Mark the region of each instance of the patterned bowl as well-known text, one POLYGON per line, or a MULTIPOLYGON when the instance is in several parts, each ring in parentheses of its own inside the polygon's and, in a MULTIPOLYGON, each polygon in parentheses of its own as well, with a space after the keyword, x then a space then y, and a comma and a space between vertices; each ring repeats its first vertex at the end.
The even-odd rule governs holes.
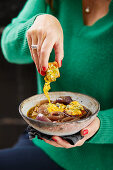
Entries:
POLYGON ((43 100, 47 100, 44 94, 40 94, 36 95, 24 100, 20 105, 19 107, 19 111, 21 115, 27 123, 35 129, 45 134, 51 135, 55 135, 59 136, 70 135, 79 132, 79 131, 87 126, 93 121, 100 109, 100 105, 97 100, 87 95, 86 95, 79 93, 69 92, 63 91, 65 92, 60 91, 62 92, 49 92, 50 98, 53 101, 57 99, 58 97, 63 96, 69 96, 74 100, 76 100, 81 104, 90 110, 92 113, 89 117, 78 120, 73 121, 69 122, 56 123, 50 122, 46 122, 32 119, 26 116, 29 109, 33 107, 37 104, 41 104, 39 103, 43 100))

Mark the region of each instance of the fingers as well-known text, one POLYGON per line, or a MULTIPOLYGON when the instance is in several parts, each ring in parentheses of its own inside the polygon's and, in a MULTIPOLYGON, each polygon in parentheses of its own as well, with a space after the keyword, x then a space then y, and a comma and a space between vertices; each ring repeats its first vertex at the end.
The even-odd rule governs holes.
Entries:
POLYGON ((45 68, 46 68, 47 70, 48 66, 49 57, 54 45, 54 39, 51 39, 51 37, 47 36, 44 41, 41 47, 40 56, 40 65, 45 68))
POLYGON ((40 31, 40 33, 39 31, 36 37, 36 33, 34 34, 33 32, 29 37, 29 33, 27 36, 28 43, 31 54, 36 66, 38 71, 40 71, 38 72, 43 74, 41 75, 45 74, 43 72, 44 70, 45 72, 48 67, 48 63, 51 51, 52 51, 52 50, 54 46, 55 54, 55 59, 58 63, 59 67, 61 67, 62 63, 63 55, 64 57, 63 50, 63 41, 60 42, 55 44, 55 39, 48 35, 47 38, 45 33, 44 35, 44 33, 40 31), (37 45, 38 45, 37 49, 32 49, 31 46, 32 44, 37 45))
POLYGON ((30 50, 31 55, 36 66, 38 71, 39 71, 39 60, 37 52, 37 49, 32 49, 31 46, 32 44, 37 45, 38 41, 38 39, 36 35, 36 33, 32 32, 32 33, 29 31, 28 31, 26 36, 27 38, 28 45, 30 50))
POLYGON ((32 57, 33 59, 32 48, 31 47, 32 43, 32 39, 30 34, 29 33, 28 31, 26 38, 27 36, 27 40, 30 51, 32 57))
POLYGON ((79 141, 74 145, 69 144, 66 140, 64 140, 61 138, 57 136, 53 136, 52 139, 55 141, 51 141, 44 139, 43 139, 46 143, 50 144, 56 147, 59 147, 66 148, 66 149, 75 147, 80 146, 84 144, 85 140, 83 140, 83 139, 79 141))
POLYGON ((43 33, 42 30, 39 30, 38 33, 38 44, 37 53, 39 57, 39 65, 40 73, 42 69, 43 71, 42 65, 41 67, 40 54, 42 45, 46 37, 46 34, 43 33))
POLYGON ((53 141, 48 140, 44 138, 42 139, 47 143, 56 147, 64 147, 60 145, 53 141))
POLYGON ((55 61, 57 61, 60 68, 62 66, 62 62, 64 55, 63 44, 63 40, 60 41, 54 45, 55 55, 55 61))
POLYGON ((55 136, 53 136, 52 139, 55 140, 58 145, 60 145, 65 148, 70 148, 74 146, 70 144, 65 140, 64 141, 61 137, 55 136))
POLYGON ((58 63, 59 67, 61 67, 62 63, 63 55, 64 57, 63 48, 63 41, 61 41, 55 44, 55 39, 48 35, 46 38, 46 34, 44 34, 41 30, 36 36, 36 32, 34 33, 35 32, 30 33, 30 36, 28 32, 27 37, 29 47, 31 54, 32 57, 34 61, 38 71, 43 75, 45 75, 44 73, 48 67, 48 63, 51 51, 52 51, 52 50, 54 46, 55 54, 55 59, 58 63), (31 46, 32 44, 37 45, 38 45, 37 49, 32 49, 31 46))
MULTIPOLYGON (((37 49, 32 49, 33 60, 34 60, 36 66, 38 71, 39 71, 39 57, 37 51, 37 49)), ((34 33, 32 36, 32 44, 37 45, 38 43, 38 39, 36 35, 34 33)))

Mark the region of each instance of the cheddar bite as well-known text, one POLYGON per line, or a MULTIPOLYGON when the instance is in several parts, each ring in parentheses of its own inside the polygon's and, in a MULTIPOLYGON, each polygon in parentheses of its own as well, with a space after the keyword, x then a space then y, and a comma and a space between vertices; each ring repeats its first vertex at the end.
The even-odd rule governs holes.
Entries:
POLYGON ((43 89, 44 93, 47 98, 50 104, 50 98, 48 92, 51 88, 50 85, 51 82, 56 81, 56 78, 60 77, 60 72, 59 71, 57 62, 50 62, 52 63, 48 63, 48 68, 46 72, 46 75, 44 79, 45 80, 45 84, 43 89))

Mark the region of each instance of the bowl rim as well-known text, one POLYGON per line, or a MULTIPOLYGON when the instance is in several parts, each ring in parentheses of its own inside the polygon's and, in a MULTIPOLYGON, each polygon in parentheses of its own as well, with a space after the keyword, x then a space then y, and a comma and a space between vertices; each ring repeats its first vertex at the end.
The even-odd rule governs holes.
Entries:
MULTIPOLYGON (((95 115, 100 111, 100 104, 95 98, 85 94, 76 92, 66 91, 55 91, 56 94, 57 93, 64 92, 62 93, 66 92, 69 93, 73 93, 82 95, 92 98, 95 102, 96 100, 97 106, 98 106, 96 111, 88 117, 86 118, 82 118, 84 119, 77 120, 66 122, 52 123, 54 122, 46 122, 38 120, 37 120, 30 118, 22 113, 21 108, 22 104, 27 100, 29 100, 29 99, 34 97, 38 95, 46 95, 44 93, 38 94, 32 96, 27 98, 20 103, 19 108, 19 113, 20 113, 22 117, 24 117, 29 120, 36 122, 44 123, 45 125, 49 124, 47 125, 58 125, 70 123, 69 124, 75 123, 73 122, 79 123, 83 122, 89 119, 95 115)), ((54 93, 54 92, 49 92, 49 94, 54 93)))

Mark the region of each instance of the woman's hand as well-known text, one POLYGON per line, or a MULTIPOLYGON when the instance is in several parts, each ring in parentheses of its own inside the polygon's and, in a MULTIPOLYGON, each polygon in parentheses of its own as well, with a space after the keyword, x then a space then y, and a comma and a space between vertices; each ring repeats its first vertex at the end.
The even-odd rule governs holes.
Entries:
POLYGON ((50 54, 53 48, 54 48, 55 52, 55 59, 58 63, 59 67, 61 67, 64 54, 63 47, 63 31, 61 26, 59 22, 56 17, 53 16, 48 14, 43 14, 45 15, 39 15, 34 22, 34 23, 27 32, 27 39, 31 54, 32 57, 38 70, 43 76, 48 67, 48 62, 50 54), (32 50, 31 45, 38 45, 37 49, 33 49, 32 50))
POLYGON ((88 126, 85 128, 81 130, 81 135, 85 137, 79 141, 74 145, 69 144, 66 140, 64 140, 61 138, 57 136, 54 136, 52 137, 54 141, 50 141, 43 138, 43 140, 47 143, 52 145, 56 147, 70 148, 83 145, 85 141, 94 135, 98 130, 100 126, 100 121, 98 117, 96 117, 92 123, 88 126))

